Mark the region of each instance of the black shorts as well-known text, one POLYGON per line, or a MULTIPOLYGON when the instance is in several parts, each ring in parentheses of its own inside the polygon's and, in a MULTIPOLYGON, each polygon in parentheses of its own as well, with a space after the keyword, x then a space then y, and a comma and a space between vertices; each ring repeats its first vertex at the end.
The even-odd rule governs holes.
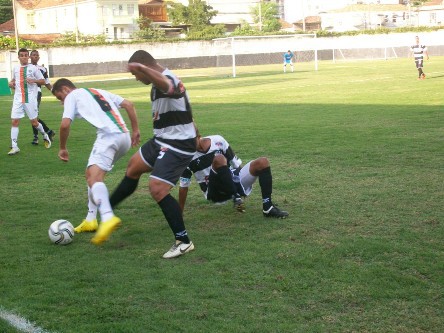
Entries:
POLYGON ((423 67, 423 59, 417 59, 415 60, 416 68, 418 68, 418 69, 423 67))
POLYGON ((163 147, 155 142, 154 139, 151 139, 140 148, 139 152, 142 158, 148 166, 149 165, 153 170, 149 176, 163 181, 173 186, 175 186, 180 177, 193 158, 193 155, 182 154, 168 148, 163 147))

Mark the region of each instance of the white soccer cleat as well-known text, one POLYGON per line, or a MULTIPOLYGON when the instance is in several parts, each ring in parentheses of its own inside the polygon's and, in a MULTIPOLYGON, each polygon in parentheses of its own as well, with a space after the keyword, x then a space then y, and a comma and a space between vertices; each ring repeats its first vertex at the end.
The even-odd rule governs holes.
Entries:
POLYGON ((44 142, 45 148, 49 149, 51 146, 52 145, 51 140, 49 137, 49 136, 46 132, 44 135, 44 142))
POLYGON ((14 155, 19 153, 20 151, 21 150, 17 147, 12 147, 10 151, 9 150, 8 155, 14 155))
POLYGON ((177 257, 182 255, 193 250, 194 250, 194 245, 191 241, 189 244, 181 242, 178 243, 173 245, 168 252, 166 252, 163 256, 163 258, 168 259, 177 257))

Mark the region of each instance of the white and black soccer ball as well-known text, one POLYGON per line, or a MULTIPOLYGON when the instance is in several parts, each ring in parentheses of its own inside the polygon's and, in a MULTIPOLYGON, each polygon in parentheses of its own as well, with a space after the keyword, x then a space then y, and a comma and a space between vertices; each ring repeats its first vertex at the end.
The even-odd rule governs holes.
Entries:
POLYGON ((61 245, 66 245, 72 242, 74 235, 74 227, 70 222, 66 220, 61 219, 55 221, 51 224, 49 228, 48 233, 50 239, 54 244, 61 245))

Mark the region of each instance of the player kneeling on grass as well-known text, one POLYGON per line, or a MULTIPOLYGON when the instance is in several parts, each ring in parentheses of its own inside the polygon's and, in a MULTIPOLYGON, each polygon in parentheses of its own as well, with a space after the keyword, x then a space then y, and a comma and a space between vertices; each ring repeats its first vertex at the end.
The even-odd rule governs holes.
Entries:
POLYGON ((205 198, 216 203, 224 202, 228 200, 233 200, 234 208, 240 212, 245 212, 245 206, 242 197, 247 197, 252 191, 253 185, 258 178, 261 190, 263 205, 263 215, 266 217, 285 218, 289 215, 288 212, 280 210, 271 200, 272 188, 272 175, 269 161, 265 156, 248 162, 245 166, 241 166, 242 161, 235 155, 228 142, 221 135, 215 135, 204 137, 198 136, 197 147, 197 151, 187 169, 185 170, 180 179, 179 198, 179 203, 183 212, 192 176, 194 174, 195 178, 204 194, 205 198))
POLYGON ((140 133, 135 109, 133 103, 119 96, 103 90, 88 88, 77 88, 69 79, 59 79, 53 86, 52 93, 65 105, 60 128, 60 147, 58 155, 62 161, 68 162, 69 156, 66 146, 72 121, 76 118, 83 118, 97 129, 97 137, 89 158, 86 171, 86 178, 88 186, 88 214, 86 218, 75 230, 76 232, 97 231, 91 242, 97 245, 107 240, 112 232, 122 223, 114 214, 109 201, 109 193, 104 181, 106 173, 111 170, 115 162, 125 154, 133 146, 137 146, 140 142, 140 133), (125 109, 131 122, 132 132, 131 136, 120 113, 119 108, 125 109), (98 209, 100 213, 101 222, 99 227, 96 217, 98 209))

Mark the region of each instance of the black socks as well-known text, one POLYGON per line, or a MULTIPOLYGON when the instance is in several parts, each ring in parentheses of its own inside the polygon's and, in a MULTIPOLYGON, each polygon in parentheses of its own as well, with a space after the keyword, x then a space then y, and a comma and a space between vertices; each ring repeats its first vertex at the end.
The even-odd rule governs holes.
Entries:
POLYGON ((158 203, 170 227, 174 234, 176 240, 178 240, 188 244, 190 243, 190 239, 188 237, 185 227, 181 210, 179 205, 177 201, 169 194, 168 194, 158 203))
POLYGON ((114 191, 110 198, 110 203, 112 208, 116 207, 119 203, 132 194, 136 190, 138 185, 139 179, 133 179, 126 176, 125 176, 121 182, 118 186, 114 191))

